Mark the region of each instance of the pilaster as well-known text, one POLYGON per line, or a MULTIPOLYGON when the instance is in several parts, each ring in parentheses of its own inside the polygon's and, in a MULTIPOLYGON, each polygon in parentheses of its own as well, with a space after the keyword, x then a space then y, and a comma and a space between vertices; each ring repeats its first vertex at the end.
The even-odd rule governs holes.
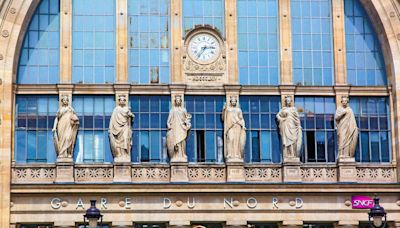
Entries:
POLYGON ((188 163, 186 162, 171 162, 171 177, 170 181, 173 182, 187 182, 189 181, 188 176, 188 163))
POLYGON ((171 38, 171 48, 170 46, 171 54, 171 71, 170 69, 171 74, 170 79, 171 83, 183 83, 185 80, 182 73, 182 60, 183 42, 182 38, 183 34, 182 27, 182 0, 171 0, 170 4, 171 4, 170 16, 171 20, 171 30, 170 34, 171 38))
POLYGON ((116 79, 117 83, 126 83, 128 80, 128 46, 127 48, 128 41, 127 20, 128 20, 127 16, 128 6, 127 0, 116 0, 116 32, 117 30, 116 39, 116 69, 117 77, 116 79))
POLYGON ((70 83, 72 79, 72 0, 60 0, 60 83, 70 83))
POLYGON ((237 18, 236 14, 237 10, 236 9, 237 5, 236 0, 225 0, 225 26, 226 30, 227 60, 227 64, 229 67, 227 68, 228 78, 228 83, 238 84, 238 61, 237 38, 237 18))
POLYGON ((333 32, 333 39, 334 55, 334 59, 335 85, 343 85, 347 84, 346 59, 345 35, 344 12, 344 0, 332 0, 332 10, 333 32))
POLYGON ((290 4, 290 0, 279 0, 279 23, 280 45, 280 81, 282 85, 292 85, 292 47, 291 38, 292 34, 291 27, 291 17, 290 4))
POLYGON ((346 220, 347 221, 341 221, 337 222, 334 226, 336 228, 354 228, 358 227, 359 223, 359 221, 358 220, 354 220, 350 221, 346 220))
POLYGON ((339 173, 338 180, 340 182, 355 182, 357 173, 356 172, 356 165, 355 158, 346 158, 338 160, 339 173))

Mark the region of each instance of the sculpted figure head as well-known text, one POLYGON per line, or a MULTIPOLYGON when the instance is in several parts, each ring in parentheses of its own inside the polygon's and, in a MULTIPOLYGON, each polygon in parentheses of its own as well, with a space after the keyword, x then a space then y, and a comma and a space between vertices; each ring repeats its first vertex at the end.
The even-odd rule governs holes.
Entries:
POLYGON ((235 96, 231 96, 230 99, 231 108, 232 107, 236 107, 237 105, 237 98, 235 96))
POLYGON ((63 95, 61 98, 62 107, 63 106, 68 106, 69 102, 69 97, 67 95, 63 95))
POLYGON ((348 96, 342 96, 341 99, 341 103, 344 108, 346 108, 348 105, 349 100, 348 96))
POLYGON ((120 106, 123 107, 126 105, 126 96, 124 95, 119 95, 118 99, 119 103, 120 106))
POLYGON ((285 96, 285 106, 287 107, 291 107, 292 105, 292 97, 290 96, 285 96))
POLYGON ((175 105, 176 107, 180 107, 182 103, 182 99, 180 95, 176 95, 175 98, 175 105))

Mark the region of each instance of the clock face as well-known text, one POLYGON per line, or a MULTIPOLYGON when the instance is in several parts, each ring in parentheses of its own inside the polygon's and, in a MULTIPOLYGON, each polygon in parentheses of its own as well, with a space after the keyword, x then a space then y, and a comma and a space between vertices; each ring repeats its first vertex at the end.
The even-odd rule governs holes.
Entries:
POLYGON ((211 34, 205 33, 201 33, 196 35, 190 40, 188 47, 188 52, 190 57, 195 61, 204 64, 210 63, 216 60, 218 57, 220 53, 220 48, 218 40, 213 36, 211 34))

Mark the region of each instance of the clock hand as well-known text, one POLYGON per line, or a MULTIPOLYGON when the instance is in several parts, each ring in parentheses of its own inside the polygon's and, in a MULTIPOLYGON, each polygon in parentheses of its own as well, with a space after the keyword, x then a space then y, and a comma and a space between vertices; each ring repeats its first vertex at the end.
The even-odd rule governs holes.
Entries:
POLYGON ((208 48, 205 46, 204 45, 198 54, 197 55, 198 60, 199 59, 201 54, 208 48))

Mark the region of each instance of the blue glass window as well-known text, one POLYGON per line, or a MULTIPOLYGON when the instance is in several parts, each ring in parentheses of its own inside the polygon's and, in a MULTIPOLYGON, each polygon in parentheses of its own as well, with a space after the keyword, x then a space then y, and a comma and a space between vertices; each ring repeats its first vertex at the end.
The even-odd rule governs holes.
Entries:
POLYGON ((221 96, 185 96, 185 103, 187 111, 192 115, 192 126, 186 146, 187 153, 189 162, 223 162, 223 125, 221 117, 225 100, 225 97, 221 96))
POLYGON ((22 84, 55 84, 59 82, 59 63, 60 55, 59 48, 60 44, 59 41, 60 37, 59 32, 60 28, 59 23, 59 0, 43 0, 37 8, 26 32, 20 55, 17 79, 17 83, 22 84))
POLYGON ((247 137, 245 151, 245 162, 256 162, 279 163, 281 160, 281 152, 276 119, 276 115, 279 111, 280 107, 280 96, 240 96, 240 103, 245 121, 247 130, 247 137))
POLYGON ((184 36, 190 30, 194 28, 197 25, 209 25, 215 27, 223 36, 225 32, 224 19, 224 5, 225 1, 221 0, 182 0, 183 8, 183 24, 184 36))
POLYGON ((301 123, 303 130, 303 144, 301 158, 303 162, 336 162, 336 135, 334 118, 336 107, 335 99, 332 97, 295 97, 295 103, 300 116, 301 123))
POLYGON ((357 162, 391 162, 391 148, 390 115, 388 97, 351 97, 350 101, 350 105, 354 112, 359 130, 359 137, 355 157, 357 162))
POLYGON ((147 1, 135 0, 133 1, 128 1, 128 12, 129 52, 129 82, 145 84, 146 83, 168 83, 170 76, 169 64, 170 62, 170 41, 169 37, 170 31, 170 18, 169 14, 170 8, 170 0, 157 0, 147 1))
POLYGON ((52 96, 18 95, 16 99, 15 136, 15 159, 17 163, 42 162, 52 163, 55 162, 56 156, 52 131, 54 121, 58 108, 58 100, 57 96, 52 96))
POLYGON ((347 77, 348 84, 360 86, 370 86, 387 85, 385 66, 379 41, 370 21, 367 14, 358 0, 345 0, 345 23, 346 45, 347 77))
POLYGON ((237 10, 238 50, 239 78, 240 84, 265 85, 279 85, 279 58, 278 13, 278 0, 237 0, 237 10))
POLYGON ((116 26, 115 15, 116 9, 114 0, 104 0, 100 2, 96 0, 73 0, 73 21, 72 32, 73 36, 72 67, 72 82, 77 83, 87 83, 91 84, 98 83, 113 83, 115 80, 115 60, 116 56, 115 51, 116 41, 116 26))
POLYGON ((113 160, 109 143, 108 131, 110 118, 114 108, 115 108, 115 98, 112 96, 73 96, 73 106, 79 118, 79 129, 74 150, 74 158, 75 162, 80 163, 105 162, 112 162, 113 160))
POLYGON ((291 3, 292 42, 293 54, 293 83, 301 85, 311 85, 328 86, 333 84, 333 53, 332 20, 331 0, 292 0, 291 3))
POLYGON ((166 136, 168 115, 170 108, 170 96, 130 96, 130 104, 132 112, 135 114, 135 119, 133 125, 133 129, 132 162, 167 162, 166 136))

